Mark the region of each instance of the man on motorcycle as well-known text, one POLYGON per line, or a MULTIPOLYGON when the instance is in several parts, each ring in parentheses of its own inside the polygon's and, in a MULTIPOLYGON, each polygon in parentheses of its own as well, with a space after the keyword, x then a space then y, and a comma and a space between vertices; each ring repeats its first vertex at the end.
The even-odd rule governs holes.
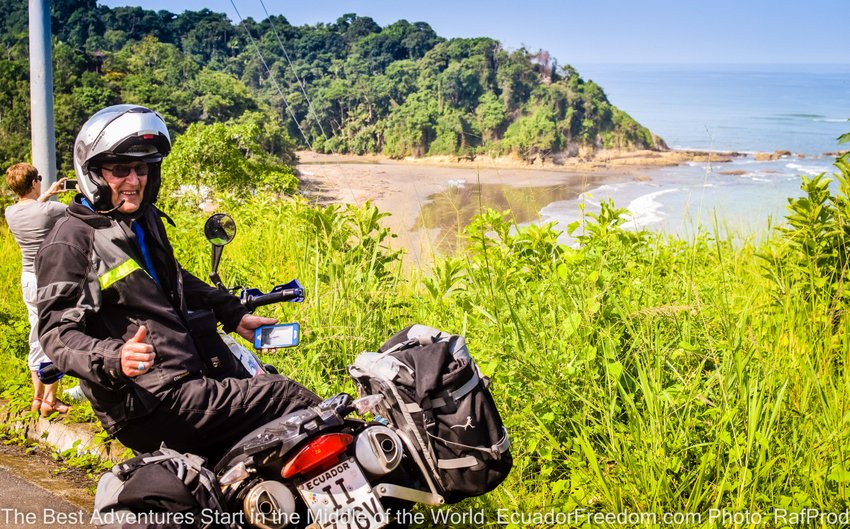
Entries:
POLYGON ((288 412, 318 403, 318 397, 292 380, 278 375, 262 374, 249 379, 240 374, 210 378, 189 329, 188 310, 211 309, 226 331, 235 331, 250 341, 256 328, 276 320, 250 315, 234 295, 211 287, 182 268, 176 260, 161 219, 166 216, 155 205, 161 181, 161 160, 170 153, 171 143, 167 128, 160 114, 138 105, 115 105, 97 112, 82 126, 74 146, 74 166, 82 193, 76 196, 39 251, 36 264, 38 286, 39 336, 48 357, 63 371, 80 379, 80 384, 104 428, 126 446, 141 452, 156 450, 163 441, 170 448, 216 458, 246 433, 288 412))

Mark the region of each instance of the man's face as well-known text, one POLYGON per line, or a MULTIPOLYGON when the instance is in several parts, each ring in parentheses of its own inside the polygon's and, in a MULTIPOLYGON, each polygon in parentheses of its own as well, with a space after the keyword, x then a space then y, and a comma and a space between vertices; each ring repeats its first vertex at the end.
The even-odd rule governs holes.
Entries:
POLYGON ((132 162, 128 163, 104 164, 102 168, 102 175, 112 191, 112 206, 116 207, 121 204, 117 211, 123 213, 132 213, 138 210, 143 200, 149 167, 146 162, 132 162))

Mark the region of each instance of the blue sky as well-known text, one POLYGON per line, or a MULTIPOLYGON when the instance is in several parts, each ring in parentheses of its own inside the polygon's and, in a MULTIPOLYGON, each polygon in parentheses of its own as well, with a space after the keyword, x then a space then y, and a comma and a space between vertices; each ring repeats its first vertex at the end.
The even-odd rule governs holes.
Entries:
MULTIPOLYGON (((831 63, 850 64, 846 15, 849 0, 714 0, 710 2, 695 0, 561 0, 417 1, 393 0, 294 2, 263 0, 269 13, 283 15, 294 25, 332 22, 342 14, 351 12, 371 17, 383 27, 399 19, 428 22, 439 35, 446 37, 491 36, 510 48, 547 49, 561 64, 628 63, 831 63)), ((229 0, 107 0, 100 3, 108 6, 135 5, 154 10, 165 9, 175 13, 205 8, 226 13, 233 22, 240 20, 229 0)), ((263 20, 266 15, 260 0, 233 0, 241 16, 263 20)))

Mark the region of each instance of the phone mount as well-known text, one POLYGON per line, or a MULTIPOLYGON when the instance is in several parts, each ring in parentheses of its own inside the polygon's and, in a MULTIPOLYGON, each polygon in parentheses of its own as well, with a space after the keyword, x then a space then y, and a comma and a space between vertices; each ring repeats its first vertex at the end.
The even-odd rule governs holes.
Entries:
POLYGON ((216 213, 207 220, 204 226, 204 234, 207 239, 212 245, 212 261, 211 272, 209 276, 215 286, 220 289, 228 290, 223 284, 218 273, 218 268, 224 246, 229 243, 235 238, 236 232, 236 225, 234 220, 228 215, 224 213, 216 213))

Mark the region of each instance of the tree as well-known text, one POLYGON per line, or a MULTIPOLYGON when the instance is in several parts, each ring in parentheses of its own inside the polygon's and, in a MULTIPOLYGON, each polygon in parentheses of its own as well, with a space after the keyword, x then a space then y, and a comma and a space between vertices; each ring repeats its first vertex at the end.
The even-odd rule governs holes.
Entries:
POLYGON ((480 98, 478 106, 476 110, 476 115, 482 135, 483 141, 490 141, 498 137, 501 128, 506 119, 506 109, 502 100, 491 92, 487 92, 480 98))
POLYGON ((198 73, 193 82, 193 90, 196 95, 193 103, 199 113, 198 118, 205 122, 225 121, 239 116, 248 111, 255 111, 258 107, 258 102, 245 84, 232 76, 222 72, 205 68, 198 73))
POLYGON ((534 70, 527 53, 523 48, 513 53, 501 52, 499 59, 499 67, 496 77, 506 108, 510 111, 515 110, 528 100, 534 85, 540 80, 534 70))
POLYGON ((509 126, 502 141, 502 145, 527 161, 532 161, 535 157, 548 155, 558 147, 559 139, 555 124, 555 116, 551 109, 544 107, 539 107, 530 114, 520 117, 509 126))
POLYGON ((255 141, 259 148, 254 155, 259 161, 265 164, 272 164, 295 165, 297 161, 296 148, 295 143, 287 132, 284 124, 278 119, 270 119, 267 112, 249 111, 230 121, 232 125, 245 127, 248 131, 256 131, 255 141))
POLYGON ((175 25, 184 30, 174 35, 179 35, 183 52, 200 64, 214 63, 223 64, 230 54, 229 39, 236 31, 227 18, 223 13, 215 13, 206 8, 196 12, 187 11, 180 15, 176 21, 175 25))
POLYGON ((391 93, 390 91, 391 104, 398 104, 403 101, 406 97, 417 89, 417 79, 419 72, 417 68, 417 63, 411 60, 396 61, 389 65, 385 73, 391 84, 391 93))
POLYGON ((366 36, 370 34, 381 32, 381 28, 371 17, 360 17, 353 13, 347 13, 338 18, 336 22, 337 31, 342 33, 347 44, 349 46, 366 36))
POLYGON ((192 79, 199 69, 195 63, 184 56, 174 45, 161 43, 152 37, 146 37, 143 41, 126 45, 122 50, 106 61, 104 67, 107 71, 107 78, 111 79, 120 89, 120 97, 123 102, 145 105, 158 111, 164 116, 170 128, 180 131, 184 130, 192 116, 190 112, 193 98, 191 92, 187 91, 186 81, 192 79))
POLYGON ((93 72, 83 72, 78 81, 68 92, 57 92, 54 97, 56 148, 57 167, 60 173, 73 170, 73 150, 75 138, 82 124, 92 115, 99 110, 107 106, 118 103, 116 95, 101 76, 93 72))
POLYGON ((23 62, 4 60, 0 60, 0 163, 3 169, 14 163, 30 159, 31 142, 30 137, 30 120, 29 103, 30 99, 28 77, 28 65, 23 62))
POLYGON ((113 49, 120 49, 129 41, 141 41, 146 37, 153 37, 157 40, 164 43, 175 44, 171 22, 177 16, 167 11, 156 12, 133 6, 117 7, 108 11, 103 19, 106 31, 117 32, 112 34, 114 38, 118 33, 125 39, 122 43, 113 41, 113 45, 118 44, 119 46, 113 49))
POLYGON ((466 110, 474 109, 484 88, 477 66, 482 62, 477 58, 470 58, 457 62, 452 62, 437 78, 437 87, 440 105, 447 105, 451 107, 466 110))
POLYGON ((102 13, 96 4, 95 0, 55 0, 50 3, 51 19, 51 26, 53 34, 58 40, 66 42, 74 48, 83 49, 90 37, 102 33, 104 28, 101 16, 102 13))
POLYGON ((434 124, 437 113, 437 106, 432 92, 419 91, 413 94, 400 106, 391 111, 384 126, 383 137, 383 153, 394 158, 400 158, 408 155, 421 156, 426 152, 429 145, 434 136, 434 124))
POLYGON ((444 40, 436 34, 429 24, 422 22, 415 22, 412 28, 408 29, 402 41, 402 45, 407 51, 407 56, 411 59, 417 59, 421 58, 432 48, 437 44, 444 40))
POLYGON ((430 143, 428 155, 448 155, 465 153, 479 135, 471 126, 469 116, 456 109, 449 109, 438 117, 435 129, 435 139, 430 143))
POLYGON ((165 201, 183 196, 199 197, 205 195, 228 194, 243 195, 262 187, 277 192, 291 192, 297 189, 297 180, 291 168, 281 160, 293 161, 292 143, 282 131, 282 127, 275 128, 261 125, 263 115, 251 114, 238 121, 208 124, 194 123, 175 141, 171 153, 163 163, 163 180, 161 196, 165 201), (279 156, 271 156, 267 150, 271 146, 282 150, 279 156))

